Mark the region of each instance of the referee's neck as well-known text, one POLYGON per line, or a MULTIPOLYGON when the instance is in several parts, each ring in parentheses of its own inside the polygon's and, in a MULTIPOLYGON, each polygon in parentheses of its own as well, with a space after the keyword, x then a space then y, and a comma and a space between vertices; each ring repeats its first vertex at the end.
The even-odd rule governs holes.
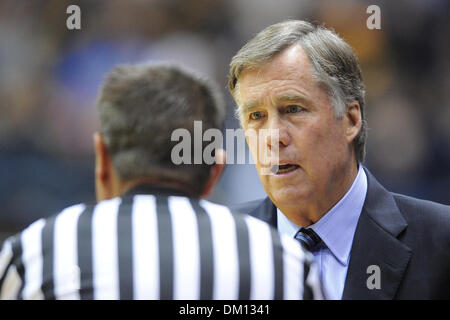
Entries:
POLYGON ((117 196, 121 196, 128 193, 132 190, 137 189, 141 186, 151 186, 154 188, 158 188, 172 190, 180 192, 175 192, 184 195, 195 198, 200 197, 194 193, 192 186, 180 182, 164 180, 160 179, 148 178, 141 178, 143 179, 138 179, 130 181, 123 183, 121 190, 117 196))
POLYGON ((174 194, 186 196, 194 198, 199 198, 199 195, 194 193, 194 188, 187 184, 179 182, 160 179, 150 178, 142 178, 126 181, 121 181, 118 179, 112 183, 114 185, 109 187, 110 192, 98 192, 97 201, 109 200, 110 199, 142 191, 155 191, 159 189, 162 190, 167 190, 174 194))

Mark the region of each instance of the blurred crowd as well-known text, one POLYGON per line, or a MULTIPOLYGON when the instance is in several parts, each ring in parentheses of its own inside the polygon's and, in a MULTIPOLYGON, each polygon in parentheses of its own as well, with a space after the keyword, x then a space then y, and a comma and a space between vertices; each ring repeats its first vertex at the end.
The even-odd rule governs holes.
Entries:
MULTIPOLYGON (((366 165, 389 190, 450 205, 450 23, 449 14, 450 2, 446 0, 357 1, 353 0, 138 0, 78 1, 60 0, 32 1, 0 0, 0 238, 25 226, 38 218, 48 216, 73 203, 95 200, 92 136, 97 126, 95 99, 104 75, 116 64, 135 63, 163 60, 180 62, 216 80, 224 90, 229 110, 226 128, 236 128, 240 125, 233 115, 234 103, 226 90, 228 66, 231 58, 244 43, 266 26, 287 19, 305 19, 332 27, 353 47, 360 60, 365 81, 369 133, 366 165), (370 30, 366 27, 367 7, 375 3, 381 8, 381 30, 370 30), (68 30, 66 8, 75 3, 81 8, 81 30, 68 30)), ((210 200, 228 204, 264 197, 264 192, 252 165, 229 165, 210 200)))

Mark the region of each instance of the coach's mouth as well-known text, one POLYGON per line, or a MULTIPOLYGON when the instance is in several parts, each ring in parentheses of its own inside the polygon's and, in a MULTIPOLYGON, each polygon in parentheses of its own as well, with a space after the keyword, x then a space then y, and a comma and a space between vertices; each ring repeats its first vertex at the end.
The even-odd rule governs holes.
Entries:
POLYGON ((300 168, 300 166, 296 164, 291 164, 287 163, 289 164, 276 165, 272 166, 271 171, 274 175, 280 175, 287 174, 296 170, 299 168, 300 168))

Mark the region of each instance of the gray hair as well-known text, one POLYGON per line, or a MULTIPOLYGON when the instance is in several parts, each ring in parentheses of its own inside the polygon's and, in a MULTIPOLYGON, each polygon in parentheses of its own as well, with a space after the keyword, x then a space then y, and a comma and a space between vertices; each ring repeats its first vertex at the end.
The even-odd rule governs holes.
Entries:
POLYGON ((171 140, 171 134, 175 129, 186 128, 193 138, 194 128, 194 120, 202 121, 203 130, 211 128, 222 130, 225 117, 225 106, 222 95, 215 83, 179 66, 168 64, 153 64, 151 65, 129 65, 117 66, 107 75, 97 100, 97 108, 100 120, 100 132, 103 137, 114 167, 122 181, 151 177, 173 182, 180 182, 188 185, 196 194, 200 194, 209 176, 211 166, 206 164, 192 165, 187 164, 175 165, 171 159, 171 150, 177 142, 171 140))
MULTIPOLYGON (((287 48, 295 44, 300 44, 307 55, 313 67, 315 80, 326 88, 337 117, 343 117, 347 104, 356 101, 360 104, 362 119, 362 126, 360 131, 353 141, 355 155, 357 162, 363 162, 365 157, 365 145, 367 133, 367 125, 365 117, 364 99, 365 89, 359 64, 356 56, 349 45, 333 31, 321 26, 317 26, 305 21, 288 20, 268 27, 263 30, 241 48, 231 61, 228 82, 228 88, 239 105, 239 77, 243 70, 257 68, 262 65, 287 48)), ((239 107, 236 112, 240 116, 239 107)))

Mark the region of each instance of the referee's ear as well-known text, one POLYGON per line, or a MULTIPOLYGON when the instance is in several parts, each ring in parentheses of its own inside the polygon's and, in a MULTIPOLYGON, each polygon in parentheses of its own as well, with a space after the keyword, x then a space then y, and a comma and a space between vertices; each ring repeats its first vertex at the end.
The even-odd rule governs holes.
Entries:
POLYGON ((112 163, 109 156, 108 151, 106 146, 102 135, 98 132, 96 132, 93 137, 94 141, 95 154, 96 158, 95 169, 96 196, 98 201, 109 199, 113 197, 114 181, 112 163))
POLYGON ((215 163, 212 167, 210 171, 210 175, 208 180, 205 185, 204 189, 200 197, 205 198, 209 196, 215 185, 219 179, 225 167, 226 161, 226 153, 224 149, 216 149, 215 152, 215 163))

